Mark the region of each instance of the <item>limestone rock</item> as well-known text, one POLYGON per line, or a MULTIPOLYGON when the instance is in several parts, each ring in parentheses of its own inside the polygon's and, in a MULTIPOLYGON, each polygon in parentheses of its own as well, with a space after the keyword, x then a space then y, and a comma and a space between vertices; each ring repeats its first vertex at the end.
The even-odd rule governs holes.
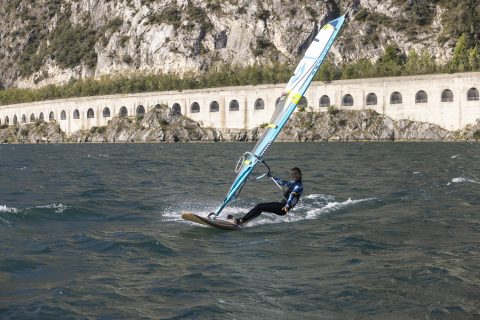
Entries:
POLYGON ((392 0, 326 1, 305 0, 300 6, 296 2, 279 0, 255 1, 151 0, 147 1, 131 0, 58 0, 52 1, 0 0, 0 87, 36 87, 51 84, 61 84, 76 79, 137 72, 171 73, 182 75, 189 73, 201 73, 226 64, 249 66, 256 64, 289 63, 293 67, 322 24, 342 13, 349 14, 346 28, 356 32, 342 32, 329 55, 337 63, 365 58, 375 60, 381 55, 386 44, 393 41, 406 53, 413 48, 419 52, 423 49, 433 52, 437 60, 443 61, 452 56, 452 41, 438 41, 444 33, 442 21, 445 9, 434 1, 422 1, 412 7, 412 3, 392 0), (424 27, 413 24, 414 10, 418 6, 427 17, 424 27))

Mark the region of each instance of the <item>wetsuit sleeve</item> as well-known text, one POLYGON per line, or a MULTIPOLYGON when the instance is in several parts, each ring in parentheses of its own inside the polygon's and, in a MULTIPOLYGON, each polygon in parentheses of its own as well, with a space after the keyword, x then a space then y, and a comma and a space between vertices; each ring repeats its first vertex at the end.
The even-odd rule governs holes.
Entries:
POLYGON ((301 195, 302 191, 303 188, 298 185, 296 185, 290 194, 286 204, 285 206, 288 208, 292 208, 292 205, 295 205, 298 200, 298 196, 301 195), (293 201, 296 200, 295 202, 293 201))
POLYGON ((276 177, 272 177, 277 183, 283 186, 285 186, 289 187, 291 184, 291 182, 290 181, 286 181, 278 178, 276 177))

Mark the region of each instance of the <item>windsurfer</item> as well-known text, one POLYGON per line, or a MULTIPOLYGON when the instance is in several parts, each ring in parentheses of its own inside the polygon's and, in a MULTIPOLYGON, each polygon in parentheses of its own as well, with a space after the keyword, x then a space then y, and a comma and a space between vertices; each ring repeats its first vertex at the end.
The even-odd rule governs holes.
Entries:
POLYGON ((291 169, 291 181, 286 181, 269 175, 269 178, 273 179, 277 183, 288 188, 284 193, 284 198, 282 201, 276 202, 259 203, 244 216, 243 218, 234 220, 236 225, 243 225, 258 216, 263 212, 273 213, 279 215, 284 215, 292 209, 297 203, 303 191, 302 176, 301 170, 297 166, 291 169))

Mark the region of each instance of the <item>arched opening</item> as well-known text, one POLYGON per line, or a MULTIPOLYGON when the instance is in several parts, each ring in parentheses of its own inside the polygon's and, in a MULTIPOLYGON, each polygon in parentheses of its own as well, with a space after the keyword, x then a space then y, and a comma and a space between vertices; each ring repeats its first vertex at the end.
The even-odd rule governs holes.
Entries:
POLYGON ((300 110, 305 110, 308 106, 308 101, 306 97, 302 96, 298 103, 297 108, 300 110))
POLYGON ((23 113, 21 123, 26 123, 26 115, 24 114, 23 113))
POLYGON ((7 115, 5 118, 5 124, 8 125, 9 125, 9 118, 7 115))
POLYGON ((479 91, 475 88, 470 88, 467 93, 467 101, 478 101, 479 99, 479 91))
POLYGON ((107 107, 106 106, 103 110, 103 117, 105 118, 109 118, 111 116, 110 109, 107 107))
POLYGON ((42 111, 39 116, 39 121, 44 121, 44 115, 42 111))
POLYGON ((128 116, 128 111, 126 107, 124 106, 123 105, 120 109, 119 116, 122 117, 128 116))
POLYGON ((354 102, 352 95, 348 94, 346 94, 342 99, 342 106, 353 106, 354 102))
POLYGON ((49 121, 54 121, 55 119, 54 113, 52 110, 49 114, 49 121))
POLYGON ((263 99, 259 98, 257 99, 256 100, 254 106, 254 110, 263 110, 265 107, 265 103, 263 99))
POLYGON ((275 102, 275 107, 277 107, 282 97, 278 97, 275 102))
POLYGON ((219 112, 219 105, 217 101, 212 101, 210 105, 210 112, 219 112))
POLYGON ((139 105, 136 109, 136 115, 139 116, 144 116, 145 112, 145 108, 141 105, 139 105))
POLYGON ((378 101, 377 95, 374 93, 369 93, 366 97, 366 105, 377 105, 378 101))
POLYGON ((288 95, 286 94, 281 96, 276 99, 275 108, 277 108, 281 105, 285 105, 284 104, 288 95))
POLYGON ((427 93, 423 90, 421 90, 417 92, 415 96, 415 103, 427 103, 428 101, 428 97, 427 93))
POLYGON ((79 110, 77 109, 75 109, 73 113, 73 119, 79 119, 80 117, 79 110))
POLYGON ((94 110, 91 108, 90 107, 87 111, 87 118, 91 119, 94 118, 94 110))
POLYGON ((174 103, 172 107, 172 109, 173 113, 177 115, 181 115, 181 108, 180 104, 176 103, 174 103))
POLYGON ((441 95, 441 102, 453 102, 453 92, 451 90, 447 89, 443 91, 441 95))
POLYGON ((63 110, 62 109, 61 116, 61 120, 66 120, 66 112, 63 110))
POLYGON ((329 96, 325 95, 322 95, 320 99, 319 104, 321 108, 326 108, 330 107, 330 100, 329 96))
POLYGON ((400 93, 398 92, 393 92, 391 95, 390 100, 390 104, 401 104, 402 102, 402 97, 400 93))
POLYGON ((236 100, 232 100, 229 105, 229 111, 239 111, 239 102, 236 100))
POLYGON ((35 115, 32 113, 30 117, 30 121, 31 123, 35 122, 35 115))
POLYGON ((191 113, 199 113, 200 111, 200 106, 197 102, 193 102, 191 105, 190 110, 191 113))
POLYGON ((18 123, 17 117, 15 114, 13 118, 13 123, 14 125, 18 123))

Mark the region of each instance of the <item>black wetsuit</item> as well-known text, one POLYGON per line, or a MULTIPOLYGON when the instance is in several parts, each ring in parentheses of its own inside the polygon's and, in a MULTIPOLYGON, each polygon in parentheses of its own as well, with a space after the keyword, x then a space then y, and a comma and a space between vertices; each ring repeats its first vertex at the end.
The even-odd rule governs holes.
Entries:
POLYGON ((263 212, 267 212, 272 213, 279 215, 284 215, 288 212, 281 210, 285 207, 291 209, 295 206, 299 199, 303 191, 303 185, 301 181, 285 181, 274 177, 275 180, 280 184, 288 187, 287 191, 284 194, 284 199, 279 202, 272 202, 262 203, 258 204, 245 215, 241 220, 245 223, 250 220, 255 218, 263 212))

